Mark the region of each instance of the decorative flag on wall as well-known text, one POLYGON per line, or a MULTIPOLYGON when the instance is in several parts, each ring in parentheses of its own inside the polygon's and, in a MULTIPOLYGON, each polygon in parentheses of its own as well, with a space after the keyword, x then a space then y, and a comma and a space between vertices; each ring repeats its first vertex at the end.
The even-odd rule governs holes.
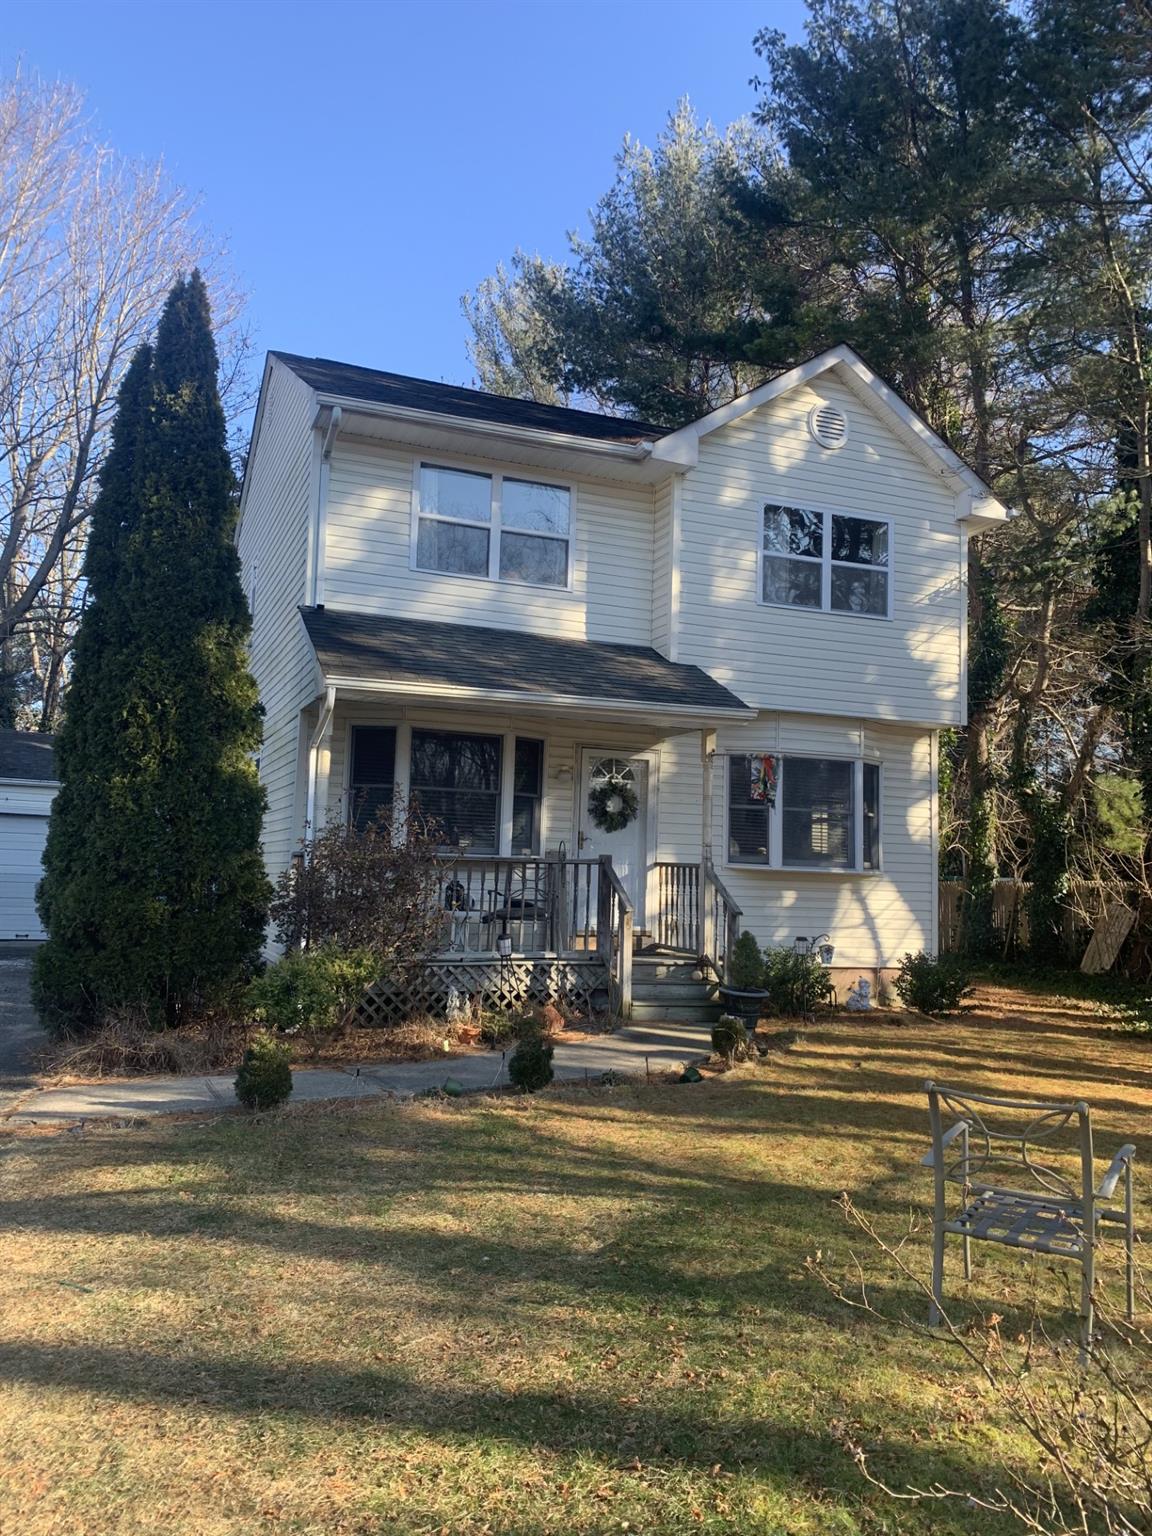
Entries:
POLYGON ((777 781, 777 768, 775 756, 770 755, 752 755, 749 759, 751 782, 751 800, 765 803, 770 807, 775 805, 777 781))

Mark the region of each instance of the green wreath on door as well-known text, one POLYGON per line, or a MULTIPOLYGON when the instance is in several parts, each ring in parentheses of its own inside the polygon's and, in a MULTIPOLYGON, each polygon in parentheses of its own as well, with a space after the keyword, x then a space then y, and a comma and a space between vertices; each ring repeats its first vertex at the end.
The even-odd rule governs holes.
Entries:
POLYGON ((638 798, 635 786, 621 778, 613 778, 596 785, 588 794, 588 813, 594 825, 604 832, 613 833, 624 829, 635 819, 638 812, 638 798))

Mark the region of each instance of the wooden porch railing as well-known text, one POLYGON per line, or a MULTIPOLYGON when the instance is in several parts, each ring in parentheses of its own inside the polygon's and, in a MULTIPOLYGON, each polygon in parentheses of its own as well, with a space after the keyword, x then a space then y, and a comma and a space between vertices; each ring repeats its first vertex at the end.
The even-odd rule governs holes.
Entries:
POLYGON ((702 954, 701 911, 701 868, 698 864, 662 861, 655 864, 657 906, 653 930, 656 943, 661 949, 678 950, 693 955, 702 954))
POLYGON ((632 1008, 632 967, 634 943, 634 906, 613 866, 610 854, 599 858, 596 927, 597 949, 604 961, 608 972, 610 994, 614 1012, 625 1018, 630 1017, 632 1008))
POLYGON ((594 859, 479 857, 460 857, 442 871, 437 896, 446 916, 442 953, 470 956, 495 953, 502 934, 510 939, 513 952, 521 954, 591 953, 595 946, 596 932, 598 861, 594 859))
POLYGON ((740 932, 740 921, 742 910, 720 880, 710 860, 704 860, 701 865, 701 917, 702 937, 701 952, 722 984, 728 981, 731 954, 740 932))

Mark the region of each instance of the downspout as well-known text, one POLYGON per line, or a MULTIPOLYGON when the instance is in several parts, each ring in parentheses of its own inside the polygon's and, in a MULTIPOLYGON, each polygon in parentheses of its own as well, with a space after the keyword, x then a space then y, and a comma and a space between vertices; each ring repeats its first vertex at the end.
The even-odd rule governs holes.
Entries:
POLYGON ((323 606, 324 598, 323 570, 326 541, 326 519, 331 455, 342 423, 343 409, 338 405, 333 407, 325 430, 321 448, 321 459, 318 478, 318 498, 314 530, 314 543, 312 553, 312 577, 309 603, 313 606, 323 606))
POLYGON ((336 698, 336 688, 328 686, 317 724, 309 743, 308 766, 308 783, 306 807, 306 836, 315 837, 315 819, 319 752, 331 726, 336 698))

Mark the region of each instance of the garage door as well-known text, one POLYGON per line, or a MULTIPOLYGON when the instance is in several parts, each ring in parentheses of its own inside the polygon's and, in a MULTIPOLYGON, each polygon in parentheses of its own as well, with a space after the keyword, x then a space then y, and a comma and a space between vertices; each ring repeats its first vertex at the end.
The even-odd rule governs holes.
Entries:
POLYGON ((35 908, 35 888, 41 876, 41 862, 48 826, 48 816, 40 815, 1 814, 0 819, 0 940, 19 938, 42 938, 44 934, 35 908))

